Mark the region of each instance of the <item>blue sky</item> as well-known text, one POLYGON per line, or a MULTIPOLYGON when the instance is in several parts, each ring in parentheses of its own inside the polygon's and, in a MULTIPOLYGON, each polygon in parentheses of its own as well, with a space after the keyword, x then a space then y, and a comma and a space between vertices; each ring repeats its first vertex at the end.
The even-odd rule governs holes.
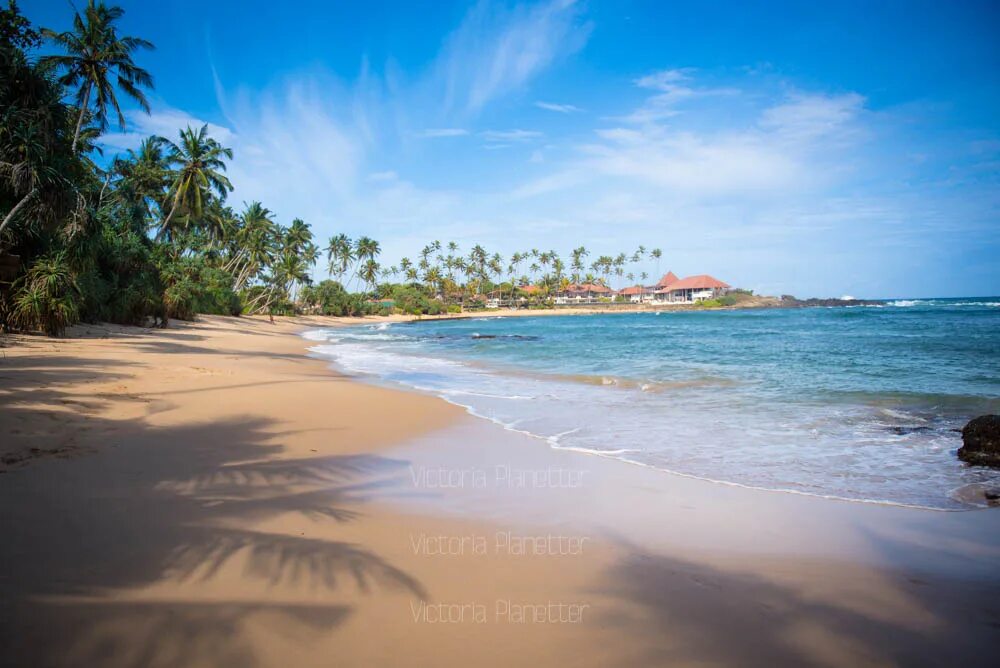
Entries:
MULTIPOLYGON (((504 255, 531 248, 567 252, 581 243, 596 255, 662 247, 661 271, 708 274, 767 294, 885 296, 1000 295, 1000 4, 993 2, 636 2, 601 0, 528 3, 169 1, 153 3, 123 0, 123 32, 149 38, 158 48, 138 58, 156 77, 152 116, 131 112, 129 131, 105 137, 107 152, 123 151, 151 132, 173 136, 180 125, 208 122, 219 139, 234 149, 232 205, 259 199, 286 224, 296 215, 311 223, 321 240, 337 232, 378 238, 387 264, 435 239, 459 242, 465 250, 477 242, 504 255)), ((58 0, 21 0, 22 9, 35 23, 57 29, 69 27, 69 5, 58 0)))

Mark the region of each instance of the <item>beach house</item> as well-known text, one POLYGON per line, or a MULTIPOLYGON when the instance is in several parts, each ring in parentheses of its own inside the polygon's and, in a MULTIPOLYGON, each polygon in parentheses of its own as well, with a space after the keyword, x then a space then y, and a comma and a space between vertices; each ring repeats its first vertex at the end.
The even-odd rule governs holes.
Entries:
POLYGON ((692 276, 669 282, 655 291, 653 303, 689 304, 717 297, 725 293, 730 288, 728 284, 709 275, 705 274, 692 276))
POLYGON ((610 300, 616 292, 605 286, 595 283, 584 283, 582 284, 569 284, 566 288, 555 293, 554 299, 554 303, 558 305, 574 304, 572 305, 600 303, 603 300, 610 300))
POLYGON ((679 280, 677 276, 670 270, 654 285, 650 286, 637 285, 624 288, 615 293, 621 298, 635 304, 648 303, 656 301, 657 297, 657 291, 665 288, 679 280))
POLYGON ((654 296, 655 288, 641 285, 637 285, 624 288, 616 293, 621 299, 636 304, 644 303, 650 300, 654 296))

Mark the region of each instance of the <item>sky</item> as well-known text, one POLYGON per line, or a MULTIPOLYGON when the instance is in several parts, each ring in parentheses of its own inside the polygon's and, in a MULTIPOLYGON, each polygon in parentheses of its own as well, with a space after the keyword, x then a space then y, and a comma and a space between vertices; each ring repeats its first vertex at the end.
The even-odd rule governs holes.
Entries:
MULTIPOLYGON (((145 37, 157 46, 135 59, 155 76, 151 115, 129 110, 127 129, 103 137, 107 156, 133 148, 149 133, 175 138, 179 127, 207 123, 214 137, 233 149, 231 206, 259 199, 285 225, 297 216, 311 224, 322 246, 336 232, 379 239, 383 265, 414 256, 430 240, 457 241, 465 252, 476 242, 505 256, 532 248, 557 251, 564 257, 581 244, 596 256, 659 247, 664 257, 629 268, 636 273, 708 274, 759 293, 805 296, 914 297, 1000 295, 1000 38, 1000 2, 766 2, 595 0, 535 2, 259 2, 255 0, 118 0, 125 10, 120 33, 145 37)), ((21 0, 22 11, 36 24, 58 30, 70 28, 71 5, 60 0, 21 0)))

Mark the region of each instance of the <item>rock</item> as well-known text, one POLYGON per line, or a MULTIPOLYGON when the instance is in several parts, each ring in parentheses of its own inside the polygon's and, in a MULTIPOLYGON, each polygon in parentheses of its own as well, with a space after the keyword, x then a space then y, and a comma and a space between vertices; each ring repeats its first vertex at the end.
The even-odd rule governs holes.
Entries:
POLYGON ((958 456, 961 460, 971 464, 1000 467, 1000 415, 985 415, 972 419, 962 430, 963 445, 958 451, 958 456))

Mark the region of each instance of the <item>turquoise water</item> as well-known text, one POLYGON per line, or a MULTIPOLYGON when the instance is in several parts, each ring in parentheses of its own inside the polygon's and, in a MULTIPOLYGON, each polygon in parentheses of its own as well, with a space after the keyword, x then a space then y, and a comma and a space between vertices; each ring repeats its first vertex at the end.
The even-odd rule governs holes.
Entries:
POLYGON ((487 318, 369 326, 311 332, 308 337, 322 344, 312 349, 351 372, 435 394, 467 408, 471 413, 543 439, 552 447, 574 449, 720 482, 850 499, 950 509, 967 508, 970 488, 1000 478, 996 472, 961 464, 953 454, 961 444, 957 431, 971 416, 1000 411, 1000 298, 943 300, 903 300, 872 307, 613 314, 570 317, 487 318))

